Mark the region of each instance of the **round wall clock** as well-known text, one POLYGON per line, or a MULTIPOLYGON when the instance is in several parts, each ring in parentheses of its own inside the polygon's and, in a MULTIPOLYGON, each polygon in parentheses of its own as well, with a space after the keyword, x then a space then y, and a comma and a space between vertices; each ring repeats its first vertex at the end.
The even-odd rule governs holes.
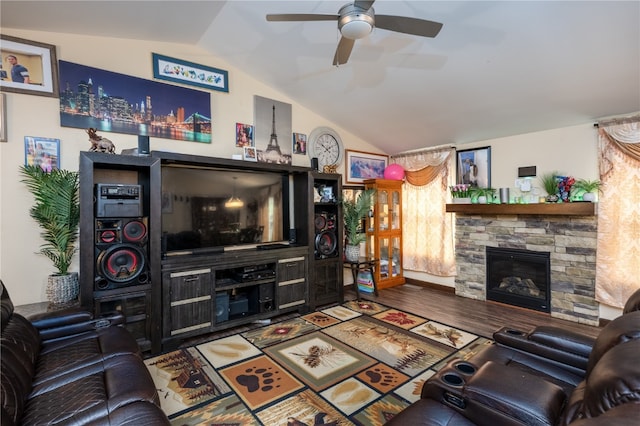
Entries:
POLYGON ((318 167, 319 171, 323 171, 325 166, 337 166, 341 164, 343 157, 344 149, 342 141, 339 135, 333 129, 326 127, 318 127, 312 131, 309 137, 309 154, 312 158, 314 157, 318 158, 318 167))

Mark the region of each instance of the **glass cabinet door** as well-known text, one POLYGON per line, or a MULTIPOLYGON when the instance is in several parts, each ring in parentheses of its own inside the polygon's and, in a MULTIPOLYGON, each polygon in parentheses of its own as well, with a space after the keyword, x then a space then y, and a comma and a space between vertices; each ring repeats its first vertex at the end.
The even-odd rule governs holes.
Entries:
POLYGON ((391 220, 391 230, 400 230, 400 213, 401 215, 400 206, 400 196, 401 196, 399 191, 392 191, 391 194, 390 212, 391 220))
POLYGON ((390 225, 390 214, 389 193, 385 190, 378 190, 378 222, 379 230, 382 231, 388 230, 390 225))
POLYGON ((378 238, 379 254, 379 271, 380 279, 383 280, 391 277, 392 266, 390 263, 391 258, 390 253, 389 238, 384 237, 378 238))
POLYGON ((396 236, 391 238, 390 252, 389 256, 391 264, 390 267, 390 277, 398 277, 402 275, 401 252, 401 236, 396 236))

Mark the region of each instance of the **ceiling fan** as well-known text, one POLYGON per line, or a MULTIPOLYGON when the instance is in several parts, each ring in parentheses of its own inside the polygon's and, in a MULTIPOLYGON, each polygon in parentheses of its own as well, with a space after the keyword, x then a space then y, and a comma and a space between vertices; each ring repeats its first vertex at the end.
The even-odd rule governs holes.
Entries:
POLYGON ((397 32, 426 37, 435 37, 444 24, 432 21, 409 17, 385 15, 376 15, 372 6, 375 0, 366 1, 358 0, 341 7, 337 15, 323 14, 266 14, 267 21, 324 21, 337 20, 341 37, 336 50, 333 65, 345 64, 348 60, 356 40, 367 36, 375 27, 397 32))

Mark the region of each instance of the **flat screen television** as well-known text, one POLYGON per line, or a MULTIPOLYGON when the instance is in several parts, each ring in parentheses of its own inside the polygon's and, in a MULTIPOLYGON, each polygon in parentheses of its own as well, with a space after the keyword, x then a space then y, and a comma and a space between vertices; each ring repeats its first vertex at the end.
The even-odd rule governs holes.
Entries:
POLYGON ((288 234, 289 224, 289 180, 288 173, 277 171, 236 170, 176 164, 167 164, 162 166, 162 227, 163 255, 172 255, 186 253, 202 253, 219 251, 223 249, 255 247, 262 244, 283 242, 288 234))

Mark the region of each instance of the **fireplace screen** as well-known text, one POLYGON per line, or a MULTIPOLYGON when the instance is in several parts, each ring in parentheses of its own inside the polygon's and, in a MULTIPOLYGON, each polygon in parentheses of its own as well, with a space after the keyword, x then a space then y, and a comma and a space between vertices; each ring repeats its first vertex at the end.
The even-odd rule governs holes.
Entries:
POLYGON ((498 248, 486 246, 486 289, 487 299, 544 312, 550 312, 550 252, 538 252, 527 250, 498 248))

